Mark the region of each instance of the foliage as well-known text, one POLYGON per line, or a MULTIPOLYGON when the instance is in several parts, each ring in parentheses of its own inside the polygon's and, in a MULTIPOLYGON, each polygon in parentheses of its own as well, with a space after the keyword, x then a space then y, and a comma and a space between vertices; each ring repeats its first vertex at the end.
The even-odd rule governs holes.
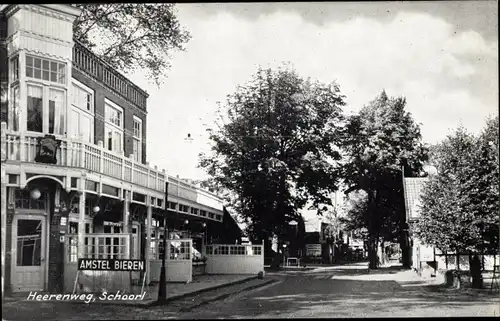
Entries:
POLYGON ((423 192, 421 205, 421 216, 414 228, 417 236, 425 243, 435 246, 443 251, 480 251, 484 248, 489 249, 498 249, 498 217, 499 201, 498 178, 498 117, 488 120, 487 125, 480 137, 475 137, 467 132, 463 127, 458 128, 454 134, 450 135, 440 144, 436 154, 438 171, 438 175, 432 177, 423 192))
POLYGON ((401 230, 401 224, 404 213, 404 197, 402 190, 401 168, 404 168, 405 176, 411 176, 421 172, 423 163, 427 158, 427 150, 421 140, 421 135, 419 125, 415 123, 410 113, 405 111, 406 101, 403 97, 389 98, 383 90, 378 97, 367 105, 363 107, 358 115, 351 116, 345 128, 343 147, 345 151, 346 161, 343 173, 344 181, 347 186, 346 194, 356 191, 363 190, 367 195, 366 204, 354 210, 354 221, 367 229, 370 236, 370 248, 369 255, 371 268, 376 266, 376 253, 375 249, 380 236, 387 240, 392 240, 401 230))
POLYGON ((143 69, 147 70, 149 76, 159 85, 169 66, 169 55, 172 50, 184 50, 183 46, 190 38, 189 33, 181 27, 175 14, 174 5, 167 3, 116 3, 94 4, 76 4, 82 10, 81 14, 74 23, 74 34, 76 39, 82 43, 114 68, 126 72, 143 69))
POLYGON ((339 127, 342 120, 341 107, 345 104, 337 83, 325 84, 302 79, 290 66, 283 66, 276 70, 259 68, 249 83, 239 87, 233 94, 229 95, 219 114, 221 121, 217 129, 210 131, 210 138, 213 143, 211 153, 201 155, 200 166, 205 169, 217 185, 239 196, 242 202, 239 207, 240 213, 252 227, 253 232, 270 235, 274 233, 280 235, 287 222, 300 219, 297 212, 310 198, 314 207, 331 203, 330 193, 336 189, 339 152, 332 143, 339 140, 339 127))

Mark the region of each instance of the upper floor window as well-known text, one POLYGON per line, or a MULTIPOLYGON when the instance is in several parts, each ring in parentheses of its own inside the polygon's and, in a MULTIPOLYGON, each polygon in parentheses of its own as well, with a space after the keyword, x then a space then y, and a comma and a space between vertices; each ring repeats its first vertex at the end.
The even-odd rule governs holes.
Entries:
POLYGON ((122 111, 109 104, 106 104, 106 121, 116 126, 121 128, 123 123, 122 120, 123 115, 122 111))
POLYGON ((42 132, 60 135, 64 134, 65 130, 65 92, 58 89, 43 86, 27 85, 27 131, 42 132))
POLYGON ((137 163, 142 161, 142 120, 135 116, 134 115, 133 124, 133 151, 134 159, 137 163))
POLYGON ((26 58, 26 76, 32 78, 53 82, 64 84, 66 80, 66 65, 63 63, 53 61, 48 59, 35 57, 27 55, 26 58))
POLYGON ((93 96, 92 92, 74 83, 72 85, 71 99, 73 105, 83 110, 88 112, 93 113, 93 96))
POLYGON ((12 82, 17 81, 19 78, 19 57, 17 56, 11 59, 11 70, 12 82))
POLYGON ((71 89, 71 109, 69 112, 68 128, 69 136, 73 138, 82 139, 87 142, 92 143, 94 134, 94 118, 93 114, 94 110, 94 93, 92 89, 87 87, 74 79, 71 89))
POLYGON ((111 151, 119 153, 123 151, 123 142, 124 138, 123 135, 123 109, 120 107, 107 100, 105 102, 105 121, 106 119, 105 128, 105 148, 111 151))

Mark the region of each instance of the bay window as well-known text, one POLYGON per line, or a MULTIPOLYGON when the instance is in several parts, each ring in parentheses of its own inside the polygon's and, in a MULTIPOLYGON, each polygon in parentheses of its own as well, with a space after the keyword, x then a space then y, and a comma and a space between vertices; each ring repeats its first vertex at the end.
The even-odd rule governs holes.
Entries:
POLYGON ((120 154, 123 150, 123 109, 110 101, 106 99, 105 102, 105 148, 109 150, 120 154))
POLYGON ((26 77, 32 78, 64 84, 66 80, 65 75, 65 64, 54 61, 47 59, 26 55, 26 77))
POLYGON ((27 88, 27 130, 37 132, 43 132, 43 87, 28 85, 27 88))
POLYGON ((20 90, 19 86, 14 86, 16 87, 13 87, 11 92, 12 96, 11 99, 11 104, 12 108, 10 110, 8 117, 8 128, 14 131, 19 131, 19 124, 20 102, 20 90))
POLYGON ((54 134, 62 134, 65 132, 64 127, 64 108, 65 104, 64 103, 65 98, 64 96, 65 92, 61 90, 49 89, 49 133, 54 134))
MULTIPOLYGON (((27 82, 25 87, 20 87, 22 91, 26 88, 26 92, 20 92, 26 99, 26 130, 33 132, 44 133, 58 135, 64 135, 66 131, 66 90, 61 84, 65 85, 66 77, 66 64, 62 62, 58 62, 44 58, 26 55, 24 70, 27 82)), ((17 120, 17 115, 10 116, 14 125, 17 120)), ((13 99, 18 94, 13 87, 13 99)), ((17 102, 12 104, 14 113, 15 111, 17 102)))
POLYGON ((142 162, 142 120, 134 115, 133 124, 133 150, 134 160, 137 162, 142 162))
POLYGON ((30 84, 27 85, 27 131, 55 134, 56 135, 63 135, 65 132, 65 91, 63 90, 52 88, 48 86, 30 84))
POLYGON ((5 94, 9 93, 10 97, 10 101, 8 103, 7 109, 2 111, 7 122, 7 129, 15 131, 19 131, 20 98, 19 71, 19 56, 16 56, 10 59, 10 68, 9 66, 10 74, 10 89, 5 87, 5 94))

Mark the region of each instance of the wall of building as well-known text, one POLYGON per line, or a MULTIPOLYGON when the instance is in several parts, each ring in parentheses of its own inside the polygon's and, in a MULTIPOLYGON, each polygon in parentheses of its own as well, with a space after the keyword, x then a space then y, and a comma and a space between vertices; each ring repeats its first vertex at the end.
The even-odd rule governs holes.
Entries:
POLYGON ((6 40, 7 34, 7 19, 4 13, 0 11, 0 122, 7 122, 8 100, 8 56, 6 40))
POLYGON ((110 90, 98 81, 86 75, 76 68, 72 68, 72 75, 75 79, 94 90, 94 106, 95 111, 94 130, 94 143, 96 144, 100 141, 104 142, 105 136, 104 123, 105 111, 105 99, 107 99, 119 106, 123 108, 124 114, 124 153, 127 157, 133 153, 133 116, 139 117, 142 121, 142 163, 145 163, 147 158, 146 145, 147 138, 146 131, 147 125, 146 112, 121 97, 110 90))

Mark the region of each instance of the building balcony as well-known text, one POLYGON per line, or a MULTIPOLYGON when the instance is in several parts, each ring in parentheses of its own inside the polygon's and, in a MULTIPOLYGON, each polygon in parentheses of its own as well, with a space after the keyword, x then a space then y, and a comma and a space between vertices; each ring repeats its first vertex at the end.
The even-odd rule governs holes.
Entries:
MULTIPOLYGON (((135 199, 135 194, 150 195, 159 201, 153 206, 164 208, 165 183, 169 181, 168 200, 168 210, 184 215, 217 221, 222 221, 222 201, 218 196, 167 174, 164 170, 160 170, 155 166, 145 165, 134 161, 132 155, 128 157, 105 149, 101 141, 96 145, 79 140, 64 138, 59 139, 59 147, 56 154, 56 164, 37 163, 35 160, 39 147, 38 139, 45 136, 41 133, 28 133, 7 131, 5 123, 2 123, 1 141, 2 145, 2 159, 8 164, 18 165, 22 163, 49 168, 53 171, 59 171, 58 175, 64 176, 66 171, 75 169, 87 173, 87 183, 85 190, 99 194, 106 194, 120 198, 120 194, 112 194, 107 192, 102 188, 107 186, 92 179, 98 175, 106 178, 106 182, 117 182, 113 185, 132 190, 134 194, 133 202, 145 204, 145 199, 135 199)), ((66 186, 72 188, 76 187, 73 182, 68 182, 66 186)))

